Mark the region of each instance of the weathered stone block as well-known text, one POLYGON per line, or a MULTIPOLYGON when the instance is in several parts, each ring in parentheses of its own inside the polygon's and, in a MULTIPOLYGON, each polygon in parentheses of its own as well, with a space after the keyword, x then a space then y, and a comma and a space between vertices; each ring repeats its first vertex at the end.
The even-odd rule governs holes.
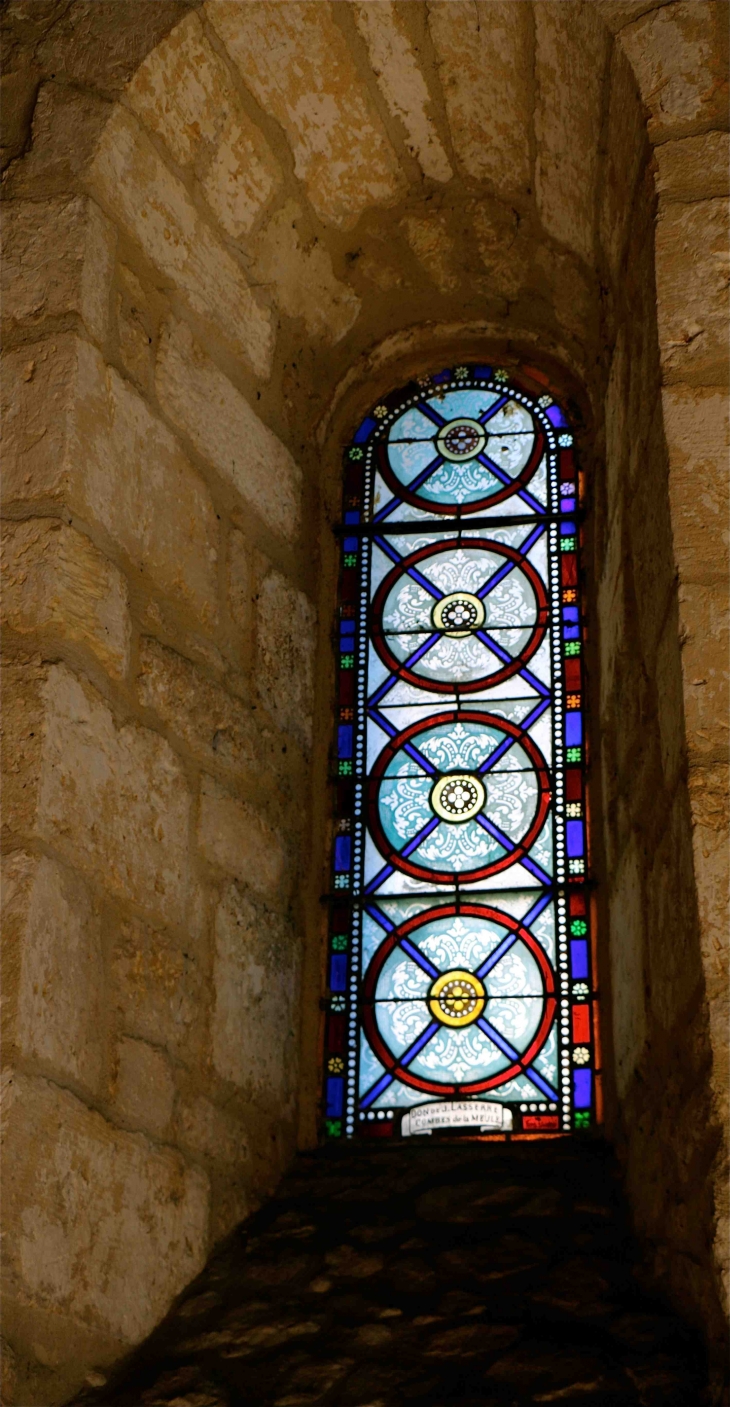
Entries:
POLYGON ((301 472, 284 445, 261 421, 240 393, 195 342, 189 330, 184 324, 170 319, 161 337, 156 376, 158 396, 165 412, 189 437, 197 450, 261 517, 269 529, 290 540, 297 534, 300 512, 301 472))
POLYGON ((608 35, 594 8, 567 3, 535 6, 537 99, 535 122, 537 153, 535 183, 541 221, 551 235, 592 263, 594 236, 595 188, 598 157, 597 134, 600 130, 603 92, 608 51, 608 35), (582 55, 581 83, 574 82, 574 67, 577 51, 582 55))
POLYGON ((684 582, 679 589, 679 617, 683 640, 682 659, 687 737, 690 759, 707 754, 721 758, 727 755, 728 682, 730 677, 729 627, 727 589, 726 584, 718 583, 713 586, 699 586, 684 582))
POLYGON ((408 149, 418 161, 425 176, 443 182, 450 180, 453 173, 436 126, 429 112, 431 100, 424 76, 400 15, 391 0, 379 4, 355 3, 352 8, 356 24, 368 47, 371 63, 392 116, 404 124, 408 149))
POLYGON ((198 842, 201 853, 210 863, 250 885, 256 892, 277 898, 280 903, 286 904, 288 859, 282 836, 267 823, 250 803, 240 800, 210 777, 202 776, 198 825, 198 842))
POLYGON ((38 197, 40 191, 44 197, 69 195, 90 158, 112 110, 112 105, 96 93, 66 84, 51 81, 41 83, 33 111, 30 147, 6 174, 7 192, 13 199, 38 197))
POLYGON ((106 128, 88 175, 91 187, 162 274, 169 278, 195 313, 203 317, 239 351, 257 376, 268 376, 273 346, 270 313, 256 301, 240 267, 200 216, 183 185, 164 164, 132 114, 118 107, 106 128))
POLYGON ((35 857, 18 850, 3 860, 4 1038, 8 1046, 16 1048, 14 1057, 38 1062, 43 1069, 98 1095, 103 1072, 105 984, 99 915, 83 882, 72 872, 48 857, 35 857))
POLYGON ((460 268, 454 242, 449 231, 448 216, 435 212, 427 217, 407 216, 403 222, 403 228, 409 243, 417 259, 434 282, 441 293, 449 293, 457 287, 463 272, 460 268))
POLYGON ((82 197, 62 198, 42 202, 10 201, 3 204, 3 238, 4 252, 2 281, 3 319, 18 326, 34 326, 46 319, 75 313, 83 320, 91 337, 101 342, 105 339, 108 326, 109 300, 117 231, 93 202, 82 197))
POLYGON ((672 136, 681 136, 711 125, 723 126, 727 113, 727 76, 722 63, 724 12, 709 0, 685 0, 685 2, 658 7, 621 29, 619 40, 635 71, 643 100, 649 110, 648 130, 653 143, 665 141, 672 136))
POLYGON ((598 194, 600 240, 615 278, 619 276, 632 216, 633 194, 642 161, 648 161, 650 153, 643 113, 634 72, 620 45, 615 45, 610 60, 609 95, 606 148, 598 194))
POLYGON ((278 305, 290 317, 303 319, 307 333, 330 344, 338 343, 357 319, 361 304, 353 290, 335 277, 330 253, 306 228, 306 218, 301 206, 295 200, 289 200, 272 216, 252 246, 254 261, 253 269, 256 279, 271 289, 278 305))
POLYGON ((662 395, 665 432, 669 454, 669 488, 675 558, 682 581, 706 582, 728 570, 728 514, 730 491, 727 468, 730 445, 730 421, 726 391, 716 388, 696 388, 679 385, 664 388, 662 395))
POLYGON ((300 959, 299 946, 288 923, 232 885, 225 893, 216 915, 215 1006, 213 1021, 213 1062, 220 1076, 245 1089, 251 1098, 277 1108, 283 1120, 293 1111, 297 1076, 298 1013, 300 959))
POLYGON ((127 1035, 165 1047, 178 1059, 202 1067, 209 1012, 204 972, 196 955, 194 943, 175 941, 165 930, 154 929, 137 918, 121 921, 112 941, 110 1005, 117 1013, 121 1030, 127 1035))
POLYGON ((281 172, 261 132, 244 111, 227 67, 207 41, 197 13, 189 14, 145 59, 127 90, 128 101, 148 128, 162 138, 178 165, 192 165, 200 178, 209 203, 226 231, 236 238, 248 232, 281 180, 281 172))
POLYGON ((321 218, 345 228, 352 227, 363 210, 374 204, 393 202, 403 184, 396 158, 341 32, 327 6, 310 2, 288 7, 273 2, 242 6, 235 0, 207 0, 205 11, 258 102, 283 126, 294 155, 296 176, 305 182, 311 202, 321 218))
POLYGON ((532 115, 532 46, 531 19, 526 7, 498 0, 436 0, 428 6, 428 23, 436 51, 452 138, 459 163, 466 175, 489 182, 496 194, 510 195, 525 194, 532 183, 529 138, 532 115))
POLYGON ((126 372, 148 395, 152 387, 154 362, 153 342, 155 323, 143 286, 133 271, 122 264, 118 270, 119 291, 116 302, 116 326, 121 358, 126 372))
POLYGON ((227 571, 227 598, 229 611, 237 628, 248 639, 253 617, 252 604, 252 559, 243 533, 233 527, 228 537, 227 571))
POLYGON ((146 638, 140 642, 138 692, 141 704, 154 711, 202 763, 222 766, 238 774, 252 771, 273 761, 272 751, 248 708, 224 689, 209 680, 191 662, 152 639, 146 638))
POLYGON ((282 730, 290 732, 307 747, 311 744, 314 685, 314 666, 316 613, 306 596, 275 570, 268 573, 260 587, 256 597, 257 663, 256 676, 260 699, 282 730))
POLYGON ((102 358, 93 346, 72 336, 34 348, 31 362, 25 349, 7 356, 3 395, 7 405, 4 486, 5 501, 47 509, 62 506, 101 526, 158 589, 187 603, 206 624, 215 620, 217 519, 206 488, 168 429, 149 410, 143 399, 102 358))
POLYGON ((59 520, 35 519, 17 523, 5 522, 2 536, 3 614, 5 624, 20 635, 53 637, 88 646, 108 671, 119 678, 125 674, 128 662, 131 627, 127 601, 127 585, 123 576, 93 545, 85 536, 59 520))
POLYGON ((647 1023, 645 1005, 644 944, 644 926, 639 858, 633 847, 623 854, 618 871, 612 878, 609 899, 609 948, 611 960, 613 1002, 614 1046, 616 1053, 616 1079, 620 1098, 625 1096, 641 1058, 647 1034, 647 1023))
POLYGON ((207 1244, 208 1180, 201 1170, 187 1166, 179 1153, 156 1149, 142 1136, 119 1131, 67 1092, 45 1082, 15 1074, 7 1091, 6 1158, 4 1185, 5 1267, 11 1296, 102 1330, 131 1345, 151 1331, 179 1291, 202 1268, 207 1244))
POLYGON ((158 1137, 164 1136, 171 1121, 175 1092, 175 1086, 169 1063, 164 1053, 147 1042, 123 1037, 117 1045, 112 1091, 112 1097, 115 1115, 125 1125, 158 1137))
POLYGON ((83 873, 103 882, 108 891, 129 900, 177 925, 185 922, 189 876, 188 839, 190 800, 183 770, 168 744, 149 730, 130 724, 118 728, 110 711, 99 695, 62 665, 35 669, 14 667, 8 670, 4 727, 7 752, 5 825, 11 839, 36 838, 51 845, 83 873))
POLYGON ((657 166, 656 189, 661 198, 685 201, 730 195, 730 135, 725 131, 714 131, 659 144, 654 153, 657 166))
POLYGON ((728 206, 726 201, 718 199, 684 204, 671 202, 660 209, 656 230, 656 273, 659 337, 664 375, 670 381, 684 380, 694 384, 726 384, 728 371, 727 329, 729 272, 728 206))

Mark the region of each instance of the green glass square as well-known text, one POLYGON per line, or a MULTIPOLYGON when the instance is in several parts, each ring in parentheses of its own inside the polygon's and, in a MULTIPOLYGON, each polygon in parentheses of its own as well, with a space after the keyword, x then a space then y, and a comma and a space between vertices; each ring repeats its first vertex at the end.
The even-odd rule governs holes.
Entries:
POLYGON ((341 1137, 342 1133, 342 1125, 341 1120, 328 1120, 326 1122, 326 1132, 329 1137, 341 1137))
POLYGON ((351 669, 354 665, 354 654, 343 654, 340 659, 340 664, 342 669, 351 669))
POLYGON ((575 936, 584 936, 587 932, 587 924, 585 920, 579 918, 571 920, 570 929, 571 933, 575 936))
POLYGON ((344 553, 343 563, 345 567, 355 567, 357 564, 357 553, 344 553))
POLYGON ((565 644, 565 655, 570 657, 580 655, 580 641, 570 641, 565 644))
POLYGON ((341 760, 338 765, 338 774, 341 776, 352 776, 352 761, 345 761, 341 760))
POLYGON ((590 1111, 575 1111, 574 1116, 574 1127, 577 1129, 585 1129, 590 1128, 590 1111))
POLYGON ((331 947, 333 951, 338 952, 346 951, 348 947, 348 937, 344 934, 337 934, 332 937, 331 947))
POLYGON ((579 762, 581 758, 581 747, 569 747, 566 751, 567 762, 579 762))

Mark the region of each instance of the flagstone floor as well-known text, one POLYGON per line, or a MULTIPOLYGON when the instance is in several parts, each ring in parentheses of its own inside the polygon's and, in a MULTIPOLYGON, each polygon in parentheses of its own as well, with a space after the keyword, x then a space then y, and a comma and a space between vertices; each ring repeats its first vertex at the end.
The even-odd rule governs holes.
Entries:
POLYGON ((615 1163, 607 1146, 587 1141, 520 1144, 438 1143, 425 1137, 397 1147, 335 1148, 300 1157, 274 1199, 232 1235, 162 1325, 113 1382, 83 1395, 79 1402, 128 1407, 426 1407, 583 1403, 585 1407, 685 1407, 708 1403, 703 1353, 694 1335, 664 1306, 642 1292, 635 1271, 637 1253, 628 1229, 615 1163))

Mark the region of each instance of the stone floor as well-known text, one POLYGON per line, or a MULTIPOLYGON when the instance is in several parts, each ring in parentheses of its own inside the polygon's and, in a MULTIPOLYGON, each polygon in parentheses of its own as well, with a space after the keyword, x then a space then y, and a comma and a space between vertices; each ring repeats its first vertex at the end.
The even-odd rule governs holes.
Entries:
POLYGON ((642 1293, 633 1270, 635 1259, 612 1157, 602 1143, 438 1144, 425 1139, 395 1148, 329 1149, 299 1159, 273 1200, 229 1239, 155 1334, 116 1379, 78 1400, 117 1407, 320 1407, 434 1407, 553 1403, 606 1407, 622 1404, 682 1407, 709 1402, 701 1348, 686 1327, 663 1306, 642 1293))

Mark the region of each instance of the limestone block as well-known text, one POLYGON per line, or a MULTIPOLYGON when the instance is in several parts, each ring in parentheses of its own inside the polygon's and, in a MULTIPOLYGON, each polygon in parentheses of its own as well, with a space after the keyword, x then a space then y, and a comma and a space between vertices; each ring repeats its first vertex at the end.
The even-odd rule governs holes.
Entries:
POLYGON ((110 291, 117 232, 93 201, 80 197, 45 201, 10 201, 4 203, 2 224, 4 253, 2 271, 3 319, 20 327, 36 325, 44 320, 75 313, 83 320, 91 337, 102 343, 107 335, 110 291))
POLYGON ((634 190, 642 161, 649 158, 649 150, 644 115, 638 95, 635 74, 621 47, 615 44, 610 61, 610 67, 606 151, 602 166, 598 195, 600 240, 614 276, 618 276, 631 223, 634 190))
POLYGON ((78 680, 64 665, 39 668, 13 667, 8 670, 4 727, 6 748, 6 824, 11 838, 33 838, 46 842, 79 870, 115 894, 175 924, 184 925, 189 878, 188 837, 190 800, 182 767, 167 743, 149 730, 131 723, 118 728, 109 709, 95 690, 78 680))
POLYGON ((6 192, 15 199, 29 197, 67 196, 93 154, 94 148, 111 113, 112 105, 95 93, 52 81, 41 83, 33 111, 30 147, 6 174, 6 192))
POLYGON ((220 1076, 245 1089, 252 1098, 275 1107, 285 1117, 295 1098, 297 1071, 298 1014, 297 1005, 300 975, 300 949, 288 924, 232 885, 224 895, 216 915, 215 1006, 213 1025, 213 1062, 220 1076))
POLYGON ((165 1047, 178 1059, 188 1064, 201 1066, 208 1019, 207 996, 201 964, 195 954, 195 944, 187 940, 183 945, 163 930, 153 928, 136 918, 121 921, 112 941, 110 1004, 116 1011, 124 1034, 165 1047))
POLYGON ((227 598, 230 614, 236 626, 244 635, 248 636, 252 622, 252 560, 244 534, 234 527, 229 534, 227 561, 227 598))
POLYGON ((108 671, 118 678, 125 675, 128 662, 131 629, 125 578, 84 536, 59 520, 45 518, 5 523, 2 537, 3 615, 4 623, 21 636, 41 634, 87 645, 108 671))
POLYGON ((401 121, 405 129, 408 149, 418 161, 424 174, 431 179, 443 182, 449 181, 453 173, 436 126, 429 112, 430 98, 425 79, 401 19, 392 0, 383 0, 378 4, 357 0, 352 8, 356 24, 367 45, 373 69, 392 116, 401 121))
POLYGON ((711 197, 727 196, 730 192, 730 137, 726 131, 713 131, 660 144, 655 149, 654 155, 657 165, 656 189, 661 198, 687 201, 711 197))
POLYGON ((269 2, 241 6, 237 0, 207 0, 205 11, 257 101, 283 126, 293 152, 296 176, 305 183, 313 207, 323 219, 346 229, 354 225, 362 211, 373 205, 393 202, 404 183, 395 157, 378 116, 361 81, 343 34, 333 19, 330 6, 312 0, 292 6, 269 2))
POLYGON ((151 708, 204 765, 222 766, 237 774, 253 771, 272 762, 272 749, 249 709, 223 688, 209 680, 196 666, 174 651, 149 638, 140 641, 139 660, 138 697, 145 708, 151 708))
POLYGON ((279 572, 272 570, 266 576, 258 591, 256 606, 256 676, 260 697, 264 705, 281 728, 292 733, 307 746, 311 744, 316 613, 306 596, 287 581, 279 572))
POLYGON ((227 67, 208 42, 197 14, 191 13, 147 57, 127 89, 126 98, 146 126, 163 140, 178 165, 195 167, 209 203, 226 231, 236 238, 248 232, 281 180, 281 172, 262 134, 243 109, 227 67))
MULTIPOLYGON (((227 1108, 220 1108, 204 1096, 200 1095, 181 1103, 178 1121, 178 1136, 181 1147, 213 1163, 227 1164, 240 1172, 245 1169, 251 1158, 250 1142, 244 1123, 227 1108)), ((235 1039, 235 1046, 239 1044, 240 1036, 240 1032, 235 1039)))
POLYGON ((94 1094, 99 1094, 104 1058, 104 1029, 102 1015, 106 991, 99 915, 82 880, 52 859, 17 851, 3 859, 3 935, 4 1039, 15 1047, 18 1058, 40 1062, 41 1068, 94 1094))
POLYGON ((301 489, 301 472, 284 445, 261 421, 241 394, 199 347, 184 324, 170 319, 161 337, 156 375, 157 392, 164 411, 189 437, 197 450, 260 516, 270 530, 290 540, 296 536, 299 522, 301 489))
POLYGON ((685 0, 685 2, 662 6, 641 17, 621 30, 619 40, 635 71, 642 97, 649 111, 648 131, 653 143, 662 142, 673 136, 688 135, 702 126, 725 125, 727 101, 727 83, 723 53, 723 27, 727 21, 723 11, 709 0, 685 0))
POLYGON ((361 304, 359 298, 350 287, 335 277, 330 252, 313 236, 299 234, 299 227, 306 219, 300 204, 290 199, 273 215, 252 246, 253 272, 257 280, 270 287, 279 308, 291 318, 303 318, 307 334, 331 344, 339 342, 357 319, 361 304))
POLYGON ((616 1052, 616 1078, 619 1097, 625 1097, 642 1055, 647 1033, 645 998, 643 915, 639 857, 634 848, 630 848, 622 857, 617 873, 613 876, 609 894, 609 940, 613 1001, 614 1048, 616 1052))
POLYGON ((690 761, 704 754, 727 756, 728 683, 730 672, 727 583, 719 582, 713 586, 699 586, 683 582, 679 590, 679 618, 683 642, 682 655, 687 739, 690 761))
POLYGON ((664 387, 662 394, 664 423, 669 456, 669 490, 675 558, 681 581, 703 582, 728 571, 728 530, 729 490, 727 467, 730 444, 730 422, 726 392, 717 388, 696 388, 681 386, 664 387))
POLYGON ((205 623, 216 621, 216 566, 217 518, 204 484, 182 452, 176 439, 125 380, 108 367, 94 347, 71 336, 33 347, 33 359, 22 349, 7 356, 3 390, 6 403, 4 485, 5 501, 35 504, 45 509, 61 505, 100 525, 131 559, 132 565, 161 591, 190 606, 205 623))
POLYGON ((155 1149, 143 1136, 119 1131, 67 1092, 45 1082, 15 1074, 8 1090, 3 1214, 7 1230, 4 1257, 11 1293, 38 1306, 107 1332, 128 1344, 136 1343, 152 1330, 177 1294, 202 1267, 206 1252, 209 1195, 207 1176, 173 1151, 155 1149))
POLYGON ((212 864, 247 884, 257 892, 277 899, 281 903, 286 904, 288 859, 282 836, 270 826, 250 803, 240 800, 213 779, 204 775, 201 781, 200 805, 198 823, 198 843, 202 856, 212 864))
POLYGON ((528 7, 498 0, 436 0, 428 6, 428 21, 436 52, 454 148, 464 174, 490 183, 496 193, 508 196, 526 193, 531 184, 529 137, 532 118, 532 49, 531 18, 528 7))
POLYGON ((670 381, 684 380, 696 384, 727 384, 727 330, 729 268, 728 209, 726 200, 716 199, 687 204, 669 203, 660 210, 656 228, 656 275, 659 337, 664 375, 670 381))
POLYGON ((155 322, 143 286, 133 271, 122 264, 118 269, 119 290, 116 302, 116 323, 120 354, 125 371, 148 395, 152 386, 154 362, 153 341, 155 322))
POLYGON ((647 903, 645 913, 648 955, 648 976, 652 1019, 666 1032, 671 1032, 702 991, 702 974, 694 907, 696 888, 688 821, 686 795, 681 788, 675 795, 673 803, 665 808, 657 845, 648 861, 650 866, 646 879, 647 903), (667 943, 667 934, 672 932, 672 943, 667 943))
POLYGON ((668 793, 673 791, 680 777, 686 761, 685 726, 679 624, 677 612, 676 607, 668 613, 657 649, 654 676, 656 691, 663 773, 668 793))
POLYGON ((537 96, 535 126, 537 153, 535 180, 538 206, 542 223, 550 234, 591 263, 593 254, 597 164, 602 101, 608 50, 608 35, 594 8, 568 2, 558 5, 535 5, 537 96), (574 80, 579 68, 580 82, 574 80))
POLYGON ((470 214, 479 253, 489 275, 489 285, 495 295, 513 299, 524 286, 534 258, 534 246, 519 232, 520 221, 513 207, 481 196, 471 207, 470 214))
POLYGON ((459 284, 459 267, 454 242, 449 232, 448 217, 435 213, 427 217, 409 216, 403 221, 403 227, 410 245, 417 258, 443 294, 454 290, 459 284))
POLYGON ((197 211, 184 186, 163 163, 145 133, 131 113, 119 107, 105 129, 88 175, 91 187, 161 273, 172 282, 193 311, 205 319, 238 350, 256 375, 266 377, 270 370, 273 342, 270 312, 256 301, 241 268, 197 211))
POLYGON ((112 1093, 115 1116, 126 1126, 149 1133, 154 1137, 165 1136, 172 1116, 175 1086, 169 1063, 163 1051, 144 1041, 124 1037, 117 1045, 112 1093))

